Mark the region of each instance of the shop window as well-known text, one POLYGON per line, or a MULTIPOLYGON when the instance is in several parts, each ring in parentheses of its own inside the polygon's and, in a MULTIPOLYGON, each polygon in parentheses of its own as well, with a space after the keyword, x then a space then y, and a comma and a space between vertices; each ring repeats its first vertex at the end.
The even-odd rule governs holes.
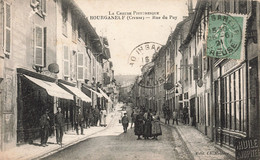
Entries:
POLYGON ((69 51, 68 46, 64 46, 63 49, 64 56, 63 59, 64 75, 66 77, 68 77, 70 74, 70 62, 69 51))
POLYGON ((84 57, 83 53, 78 53, 77 56, 77 79, 79 80, 83 80, 84 78, 84 57))
POLYGON ((45 58, 46 44, 46 40, 47 28, 44 28, 40 26, 35 26, 34 31, 34 64, 37 66, 44 67, 45 65, 45 58))
POLYGON ((11 33, 12 33, 11 28, 11 20, 12 18, 11 5, 7 3, 4 3, 4 52, 6 55, 10 55, 11 51, 11 43, 12 41, 11 36, 12 38, 11 33))
POLYGON ((47 14, 46 13, 46 0, 31 0, 31 6, 36 13, 40 16, 44 18, 47 14))
POLYGON ((244 74, 245 70, 244 67, 241 68, 223 78, 224 79, 224 83, 222 87, 223 91, 223 120, 224 120, 223 127, 227 129, 240 131, 245 132, 246 130, 246 108, 245 101, 246 97, 245 92, 245 81, 244 74))

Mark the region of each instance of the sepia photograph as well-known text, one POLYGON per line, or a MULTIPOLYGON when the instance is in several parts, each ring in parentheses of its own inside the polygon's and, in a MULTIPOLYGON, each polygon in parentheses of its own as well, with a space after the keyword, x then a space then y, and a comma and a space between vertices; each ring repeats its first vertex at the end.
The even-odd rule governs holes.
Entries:
POLYGON ((164 160, 256 160, 260 159, 260 53, 260 0, 255 0, 0 0, 0 160, 164 160))

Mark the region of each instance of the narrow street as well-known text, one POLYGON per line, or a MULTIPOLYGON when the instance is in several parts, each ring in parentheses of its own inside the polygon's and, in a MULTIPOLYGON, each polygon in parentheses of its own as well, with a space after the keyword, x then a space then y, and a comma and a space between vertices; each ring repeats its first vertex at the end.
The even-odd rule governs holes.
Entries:
POLYGON ((156 160, 185 159, 191 159, 191 158, 184 145, 174 128, 170 127, 166 127, 162 125, 162 129, 163 135, 157 140, 136 140, 137 138, 134 134, 134 128, 131 129, 129 123, 129 128, 127 133, 123 133, 123 129, 121 124, 119 123, 119 119, 121 115, 120 111, 118 111, 114 118, 105 131, 93 135, 87 140, 58 152, 57 153, 43 159, 50 160, 60 160, 65 158, 68 159, 87 159, 112 160, 118 159, 151 160, 156 160))

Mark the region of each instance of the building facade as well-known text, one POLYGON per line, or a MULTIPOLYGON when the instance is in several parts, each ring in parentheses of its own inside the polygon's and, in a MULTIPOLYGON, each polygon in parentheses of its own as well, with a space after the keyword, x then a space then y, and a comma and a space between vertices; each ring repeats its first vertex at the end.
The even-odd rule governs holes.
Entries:
POLYGON ((103 49, 105 45, 87 19, 85 15, 73 0, 52 0, 48 1, 44 0, 28 0, 24 1, 2 0, 0 3, 0 23, 2 27, 0 33, 1 34, 0 43, 3 47, 0 52, 0 101, 1 105, 0 112, 0 134, 1 150, 8 150, 8 149, 24 143, 31 143, 40 136, 39 119, 46 109, 50 109, 51 119, 58 106, 61 106, 66 119, 66 130, 72 128, 74 124, 74 118, 77 109, 81 109, 85 112, 89 108, 100 104, 101 99, 105 97, 106 93, 101 93, 103 81, 103 62, 111 57, 109 52, 103 49))

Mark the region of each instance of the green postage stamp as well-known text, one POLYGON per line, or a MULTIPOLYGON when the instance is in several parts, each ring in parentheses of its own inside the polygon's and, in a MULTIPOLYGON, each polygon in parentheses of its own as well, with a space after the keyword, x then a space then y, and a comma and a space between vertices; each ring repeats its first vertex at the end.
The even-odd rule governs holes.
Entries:
POLYGON ((222 13, 213 13, 209 15, 208 35, 207 38, 207 56, 218 58, 239 59, 241 58, 241 54, 243 54, 244 50, 245 33, 246 25, 246 16, 244 15, 233 15, 222 13))

